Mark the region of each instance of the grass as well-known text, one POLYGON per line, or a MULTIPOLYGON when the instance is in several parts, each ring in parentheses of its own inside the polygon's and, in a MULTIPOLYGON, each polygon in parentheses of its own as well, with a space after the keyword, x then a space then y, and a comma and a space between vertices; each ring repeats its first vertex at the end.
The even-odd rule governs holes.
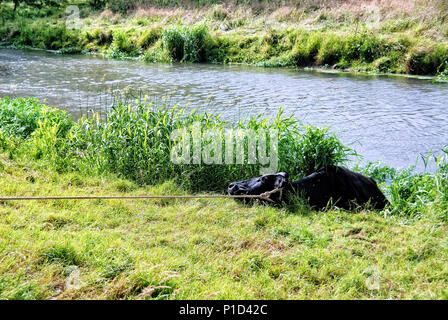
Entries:
MULTIPOLYGON (((401 172, 374 164, 362 169, 367 174, 375 178, 391 199, 392 206, 381 212, 358 210, 352 213, 334 208, 324 212, 313 212, 305 206, 278 208, 260 205, 247 206, 229 199, 152 200, 36 201, 4 201, 0 203, 0 298, 5 299, 339 299, 446 299, 448 278, 447 221, 448 204, 447 164, 440 156, 436 173, 415 174, 410 170, 401 172), (386 179, 392 179, 390 186, 385 186, 386 179)), ((5 99, 0 100, 0 187, 3 195, 97 195, 186 194, 190 192, 173 179, 149 185, 110 169, 98 171, 86 158, 65 157, 55 151, 79 130, 84 138, 96 130, 107 140, 120 130, 117 115, 124 109, 116 109, 116 116, 109 115, 104 125, 114 130, 105 131, 95 122, 72 123, 68 131, 56 130, 68 121, 64 112, 42 106, 33 99, 5 99), (26 123, 15 127, 11 119, 23 119, 22 114, 31 114, 26 123), (23 128, 35 128, 25 135, 23 128)), ((307 149, 306 144, 325 146, 333 140, 320 137, 323 131, 308 129, 314 132, 299 147, 307 149)), ((128 117, 135 117, 137 111, 128 108, 128 117)), ((132 158, 124 158, 118 153, 125 163, 132 163, 132 158)), ((172 111, 161 111, 164 117, 172 111)), ((77 149, 82 156, 86 149, 77 149)), ((140 129, 139 121, 133 126, 140 129)), ((133 137, 143 137, 141 132, 133 137)), ((243 170, 240 174, 252 174, 243 170)))
POLYGON ((390 3, 382 2, 372 6, 367 0, 358 5, 346 0, 337 5, 329 1, 311 2, 291 1, 280 7, 271 1, 262 1, 257 4, 245 3, 205 1, 200 2, 168 1, 155 2, 137 1, 135 6, 129 6, 128 0, 124 10, 115 10, 114 4, 120 4, 122 0, 110 2, 109 8, 101 12, 92 10, 82 1, 75 2, 81 7, 81 30, 68 30, 65 25, 65 16, 61 9, 53 8, 36 9, 23 7, 13 15, 11 6, 6 3, 0 7, 4 21, 0 31, 0 41, 19 47, 27 46, 57 50, 63 53, 88 52, 99 52, 113 58, 138 57, 148 62, 174 62, 240 63, 270 67, 320 67, 351 71, 429 75, 438 75, 437 79, 442 80, 446 78, 446 62, 448 58, 448 44, 446 38, 448 33, 447 16, 448 11, 444 1, 433 1, 409 0, 390 3), (370 21, 378 15, 378 21, 370 21))
MULTIPOLYGON (((432 208, 426 209, 423 217, 415 220, 405 216, 384 217, 376 212, 361 211, 354 213, 336 210, 321 212, 280 209, 258 205, 247 207, 232 200, 208 200, 130 201, 126 200, 3 202, 0 207, 0 298, 5 299, 296 299, 434 299, 447 298, 448 264, 447 238, 448 230, 445 222, 440 222, 432 208)), ((109 175, 94 176, 77 173, 60 174, 38 161, 24 158, 9 159, 8 153, 0 156, 2 177, 0 183, 3 195, 39 195, 62 194, 68 195, 97 194, 134 195, 147 193, 160 194, 180 194, 184 191, 169 182, 153 187, 139 187, 134 182, 109 175)))
MULTIPOLYGON (((260 175, 261 162, 251 163, 247 156, 238 164, 238 146, 242 146, 248 156, 249 138, 233 139, 230 148, 226 143, 226 139, 222 139, 220 160, 209 164, 174 164, 171 160, 171 150, 178 145, 182 145, 182 141, 174 140, 172 135, 175 130, 193 130, 196 123, 203 136, 212 130, 221 136, 229 130, 251 130, 254 136, 265 139, 268 153, 278 154, 278 170, 288 171, 293 179, 305 176, 325 165, 342 163, 354 152, 342 145, 340 141, 325 128, 321 129, 302 125, 292 117, 285 116, 281 110, 274 119, 264 119, 261 115, 240 121, 235 128, 215 115, 195 113, 185 114, 184 110, 144 101, 127 104, 118 103, 107 115, 107 119, 103 121, 97 116, 82 119, 76 123, 71 120, 65 112, 42 105, 35 99, 15 99, 5 98, 0 100, 0 124, 3 128, 4 135, 25 138, 28 142, 22 151, 31 154, 37 159, 45 160, 58 171, 77 170, 97 173, 112 172, 133 180, 140 184, 154 184, 174 179, 176 183, 191 191, 222 191, 229 182, 260 175), (271 139, 278 139, 278 146, 271 143, 271 139), (272 137, 266 133, 275 130, 276 134, 272 137), (225 164, 230 152, 231 163, 225 164)), ((218 153, 218 148, 206 151, 206 143, 212 143, 212 140, 205 140, 200 150, 200 158, 205 160, 206 154, 218 153)))

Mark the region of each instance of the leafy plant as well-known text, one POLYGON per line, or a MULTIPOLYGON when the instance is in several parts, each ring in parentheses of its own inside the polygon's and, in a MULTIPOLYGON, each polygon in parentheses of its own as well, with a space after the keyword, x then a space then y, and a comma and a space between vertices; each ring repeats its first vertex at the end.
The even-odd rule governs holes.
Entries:
POLYGON ((53 124, 58 124, 57 135, 64 136, 70 129, 73 123, 65 111, 47 106, 41 105, 36 98, 21 98, 13 99, 6 97, 0 100, 0 126, 4 134, 16 136, 26 139, 30 137, 34 131, 38 129, 39 125, 42 121, 53 124))
POLYGON ((448 81, 448 61, 447 59, 444 63, 439 66, 438 70, 437 79, 443 81, 448 81))
POLYGON ((190 27, 186 26, 178 26, 165 29, 162 33, 163 46, 174 61, 199 62, 205 61, 206 53, 206 44, 207 30, 205 26, 190 27))
POLYGON ((113 58, 121 58, 131 56, 137 56, 138 52, 136 45, 130 41, 129 37, 125 33, 120 31, 113 32, 113 39, 111 47, 109 49, 109 56, 113 58))

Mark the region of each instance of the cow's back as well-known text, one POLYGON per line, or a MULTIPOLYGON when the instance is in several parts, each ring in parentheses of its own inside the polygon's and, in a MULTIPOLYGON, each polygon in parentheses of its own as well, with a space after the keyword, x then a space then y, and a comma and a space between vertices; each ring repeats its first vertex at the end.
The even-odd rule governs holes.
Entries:
POLYGON ((368 203, 375 209, 383 209, 388 202, 374 180, 370 178, 349 170, 343 167, 335 166, 327 166, 304 178, 292 184, 295 190, 308 200, 311 207, 324 208, 330 204, 347 209, 352 209, 358 205, 364 205, 368 203))

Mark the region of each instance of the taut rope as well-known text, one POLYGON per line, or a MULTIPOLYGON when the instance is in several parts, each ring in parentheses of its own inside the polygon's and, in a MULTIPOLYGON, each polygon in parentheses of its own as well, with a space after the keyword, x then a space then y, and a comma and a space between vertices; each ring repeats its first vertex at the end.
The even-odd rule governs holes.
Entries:
POLYGON ((129 196, 57 196, 35 197, 29 197, 25 196, 21 197, 0 197, 0 201, 13 201, 36 200, 81 200, 104 199, 172 199, 170 198, 179 199, 205 198, 209 199, 218 198, 249 199, 260 199, 272 202, 274 202, 270 197, 272 193, 282 192, 282 189, 274 189, 274 190, 257 195, 151 195, 129 196))

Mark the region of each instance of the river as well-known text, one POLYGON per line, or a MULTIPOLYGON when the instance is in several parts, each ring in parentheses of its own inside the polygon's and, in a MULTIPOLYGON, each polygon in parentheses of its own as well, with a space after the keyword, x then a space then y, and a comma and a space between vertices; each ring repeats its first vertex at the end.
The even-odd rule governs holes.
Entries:
POLYGON ((425 155, 432 150, 437 154, 448 142, 448 85, 425 80, 400 77, 360 75, 252 67, 236 65, 227 66, 204 64, 145 64, 139 61, 121 61, 83 55, 59 55, 43 51, 28 51, 0 49, 0 96, 24 97, 35 96, 49 105, 65 109, 75 118, 91 109, 102 110, 112 102, 113 90, 136 92, 163 100, 170 103, 215 113, 221 113, 223 118, 233 121, 254 113, 264 112, 266 116, 275 115, 281 105, 287 114, 292 114, 305 123, 321 127, 326 126, 340 138, 344 144, 354 149, 368 161, 380 160, 384 164, 399 168, 413 165, 421 153, 425 155))

